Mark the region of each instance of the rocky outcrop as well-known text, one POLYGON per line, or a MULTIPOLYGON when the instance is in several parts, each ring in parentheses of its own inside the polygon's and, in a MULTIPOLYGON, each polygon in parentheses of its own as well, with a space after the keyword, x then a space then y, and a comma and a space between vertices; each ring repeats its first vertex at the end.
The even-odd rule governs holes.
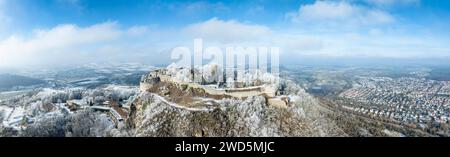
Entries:
MULTIPOLYGON (((128 120, 128 125, 135 136, 150 136, 154 137, 181 136, 211 137, 218 136, 232 137, 263 136, 347 136, 333 122, 323 115, 328 111, 318 106, 315 100, 301 89, 290 82, 286 82, 291 84, 287 86, 286 92, 292 97, 292 105, 282 108, 270 105, 267 105, 266 99, 262 96, 249 97, 243 100, 230 98, 226 98, 216 101, 219 105, 207 110, 194 110, 178 107, 169 102, 159 95, 145 91, 140 94, 131 105, 130 117, 128 120)), ((206 100, 204 106, 208 106, 207 102, 206 100)))
MULTIPOLYGON (((263 85, 259 86, 250 85, 242 88, 228 87, 211 87, 201 84, 186 82, 194 75, 189 68, 178 68, 170 66, 166 69, 155 70, 141 79, 141 92, 130 105, 130 113, 127 123, 132 133, 136 136, 222 136, 231 137, 250 136, 346 136, 331 120, 325 117, 327 110, 320 107, 314 99, 296 84, 290 81, 277 78, 269 74, 264 74, 263 85), (275 82, 272 80, 281 80, 275 82)), ((211 70, 211 76, 218 71, 211 70)), ((216 68, 206 67, 206 69, 218 69, 216 68)))

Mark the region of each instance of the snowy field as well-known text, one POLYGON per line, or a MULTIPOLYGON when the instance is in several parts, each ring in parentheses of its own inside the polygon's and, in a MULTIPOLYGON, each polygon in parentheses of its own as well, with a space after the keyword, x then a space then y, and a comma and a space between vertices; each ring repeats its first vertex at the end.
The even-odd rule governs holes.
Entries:
POLYGON ((19 91, 14 91, 0 92, 0 103, 1 101, 2 100, 11 98, 25 94, 30 91, 32 90, 21 90, 19 91))
POLYGON ((0 106, 0 112, 3 112, 5 117, 4 116, 3 125, 6 126, 10 126, 18 130, 19 124, 22 122, 23 118, 26 114, 26 110, 21 106, 10 107, 6 106, 0 106))

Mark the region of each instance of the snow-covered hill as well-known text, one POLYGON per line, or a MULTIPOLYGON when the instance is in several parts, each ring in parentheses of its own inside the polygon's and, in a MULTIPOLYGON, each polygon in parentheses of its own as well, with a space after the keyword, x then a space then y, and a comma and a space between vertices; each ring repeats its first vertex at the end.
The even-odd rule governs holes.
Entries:
MULTIPOLYGON (((318 105, 315 99, 294 83, 287 80, 283 80, 280 85, 284 87, 285 94, 290 97, 292 104, 285 108, 268 105, 264 96, 257 96, 249 97, 245 99, 227 98, 219 99, 214 102, 220 105, 212 107, 208 105, 208 101, 204 101, 204 109, 185 107, 192 105, 184 104, 178 104, 166 100, 166 98, 171 99, 169 94, 163 97, 155 93, 151 93, 147 91, 141 92, 132 103, 130 117, 128 120, 128 125, 135 136, 214 136, 223 136, 227 137, 242 136, 246 137, 261 136, 347 136, 333 122, 324 115, 329 111, 318 105)), ((178 93, 180 92, 172 91, 168 93, 178 93)), ((183 94, 189 95, 189 92, 183 94)))

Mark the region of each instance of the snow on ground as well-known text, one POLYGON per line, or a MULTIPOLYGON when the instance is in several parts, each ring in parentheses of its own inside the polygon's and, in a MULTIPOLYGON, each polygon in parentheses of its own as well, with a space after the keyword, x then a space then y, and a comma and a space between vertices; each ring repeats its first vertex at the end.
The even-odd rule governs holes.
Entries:
POLYGON ((46 98, 44 97, 49 97, 57 93, 62 92, 63 92, 62 90, 58 90, 49 88, 46 88, 42 89, 39 93, 35 95, 35 97, 46 98))
POLYGON ((31 90, 20 90, 18 91, 14 91, 0 92, 0 100, 6 99, 21 95, 25 94, 31 90))
POLYGON ((93 83, 102 82, 98 80, 104 79, 107 77, 103 76, 96 76, 98 77, 83 78, 81 79, 71 80, 67 83, 74 84, 86 84, 93 83))
POLYGON ((117 91, 129 93, 135 92, 139 92, 139 88, 135 86, 129 86, 113 85, 109 85, 104 88, 106 90, 117 91))
POLYGON ((112 92, 117 93, 122 97, 126 96, 127 97, 135 95, 139 93, 139 88, 136 86, 129 86, 113 85, 109 85, 103 89, 106 91, 108 91, 112 92))
POLYGON ((2 122, 4 126, 10 126, 16 129, 18 129, 19 125, 23 118, 26 114, 26 110, 22 106, 10 107, 4 106, 0 106, 0 110, 3 110, 5 115, 3 122, 2 122))
POLYGON ((175 103, 171 102, 170 102, 163 97, 153 93, 147 93, 146 91, 146 94, 150 94, 150 96, 152 96, 157 99, 158 99, 162 102, 173 107, 180 109, 182 109, 190 111, 211 111, 214 109, 208 108, 193 108, 179 105, 175 103))
MULTIPOLYGON (((71 111, 70 110, 66 105, 66 103, 55 103, 54 105, 59 109, 65 110, 65 112, 72 114, 74 113, 71 111)), ((57 109, 56 111, 58 111, 57 109)))
POLYGON ((5 118, 10 114, 13 109, 12 107, 4 106, 0 106, 0 112, 3 112, 5 117, 5 118))
POLYGON ((290 101, 292 102, 296 102, 301 100, 301 97, 297 95, 290 95, 288 96, 290 101))

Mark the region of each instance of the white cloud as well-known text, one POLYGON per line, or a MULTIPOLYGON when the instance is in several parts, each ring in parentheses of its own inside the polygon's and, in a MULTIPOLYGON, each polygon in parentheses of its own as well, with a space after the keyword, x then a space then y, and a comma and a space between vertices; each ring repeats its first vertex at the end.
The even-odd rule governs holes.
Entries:
MULTIPOLYGON (((285 58, 294 60, 303 55, 315 56, 356 57, 360 56, 369 57, 420 57, 427 56, 438 57, 442 56, 450 57, 450 50, 447 45, 448 40, 428 37, 416 34, 396 34, 395 31, 386 30, 376 27, 369 29, 367 33, 349 32, 342 32, 338 30, 334 32, 320 33, 297 27, 293 29, 271 29, 265 25, 250 24, 232 20, 222 20, 215 18, 187 26, 179 31, 170 29, 151 32, 147 26, 135 26, 127 28, 121 28, 117 22, 107 22, 85 27, 81 27, 70 24, 61 25, 48 29, 36 30, 29 36, 12 35, 0 41, 0 66, 41 64, 76 63, 103 61, 141 60, 156 63, 163 63, 162 60, 169 61, 170 51, 176 46, 192 46, 194 38, 203 38, 206 46, 218 46, 224 48, 230 44, 234 46, 276 46, 281 48, 281 55, 285 58), (148 39, 147 35, 152 35, 148 39), (154 56, 158 52, 158 57, 154 56)), ((341 16, 353 16, 353 7, 340 10, 337 17, 331 17, 327 15, 317 14, 319 17, 336 19, 341 16)), ((369 15, 376 18, 384 19, 379 15, 369 15)))
POLYGON ((275 38, 274 36, 273 46, 277 46, 281 48, 281 53, 287 55, 298 54, 303 55, 308 54, 312 54, 316 53, 321 50, 324 46, 324 43, 322 38, 314 37, 316 36, 303 34, 302 35, 296 34, 278 34, 275 38))
POLYGON ((184 46, 191 46, 194 38, 202 38, 205 46, 216 46, 224 49, 229 46, 250 47, 257 47, 261 46, 266 47, 279 47, 283 51, 279 52, 283 55, 289 55, 294 53, 298 54, 313 53, 319 50, 323 47, 322 39, 317 38, 312 35, 295 34, 289 31, 279 31, 273 30, 264 25, 249 24, 233 20, 223 20, 214 18, 209 20, 191 25, 185 28, 183 32, 185 34, 189 37, 184 46))
POLYGON ((261 25, 247 24, 232 20, 226 21, 221 20, 214 18, 207 21, 191 25, 184 29, 184 32, 193 38, 202 38, 207 41, 229 43, 239 42, 246 41, 252 41, 262 39, 266 37, 271 34, 270 28, 261 25))
POLYGON ((127 29, 120 29, 116 22, 107 22, 85 27, 79 27, 75 25, 69 24, 60 25, 50 29, 36 30, 33 32, 31 36, 23 36, 13 35, 3 40, 0 40, 0 66, 8 66, 44 63, 51 61, 60 63, 69 62, 77 62, 76 58, 80 59, 84 57, 88 57, 93 58, 98 57, 96 53, 96 48, 122 38, 131 37, 146 31, 146 28, 138 26, 127 29))
MULTIPOLYGON (((310 31, 301 27, 288 30, 274 30, 262 25, 252 25, 243 23, 236 21, 225 21, 214 18, 210 20, 189 26, 185 30, 192 38, 187 43, 189 47, 193 38, 200 37, 204 39, 204 43, 211 43, 215 46, 223 47, 230 43, 234 46, 273 46, 281 48, 281 55, 288 59, 295 59, 295 57, 308 56, 341 57, 387 57, 398 58, 421 57, 431 56, 438 57, 449 57, 450 51, 445 44, 445 40, 436 38, 428 38, 426 39, 415 34, 397 34, 394 30, 387 32, 380 28, 374 27, 363 33, 357 31, 343 32, 339 30, 332 32, 318 32, 310 31)), ((314 14, 319 17, 336 19, 334 18, 354 16, 355 8, 343 6, 342 10, 331 16, 319 14, 314 14)), ((379 22, 387 19, 383 14, 377 11, 371 11, 366 14, 379 22)), ((356 9, 357 13, 360 10, 356 9)))
POLYGON ((389 34, 381 32, 380 30, 373 29, 369 35, 356 33, 348 33, 322 34, 308 35, 321 43, 320 49, 314 49, 314 52, 304 48, 300 49, 287 49, 297 55, 307 55, 323 57, 369 57, 380 58, 384 57, 393 58, 410 58, 439 57, 450 57, 450 48, 446 46, 447 40, 438 38, 426 38, 418 36, 410 35, 389 34))
POLYGON ((61 25, 57 26, 49 30, 36 30, 31 38, 27 39, 14 36, 10 37, 1 43, 0 49, 3 54, 8 53, 30 53, 39 52, 47 50, 70 47, 80 45, 87 43, 96 43, 94 42, 109 40, 117 38, 121 32, 117 30, 117 24, 113 22, 109 22, 95 25, 85 28, 81 28, 71 24, 61 25))
POLYGON ((399 58, 442 57, 450 57, 450 49, 446 44, 449 39, 429 36, 416 32, 402 32, 408 27, 396 22, 396 18, 388 12, 390 10, 384 7, 399 5, 404 5, 419 4, 420 0, 365 0, 366 5, 362 3, 356 3, 356 0, 342 0, 330 1, 319 0, 311 4, 307 4, 300 6, 299 11, 288 13, 287 17, 297 24, 294 29, 303 32, 297 37, 293 36, 291 41, 286 41, 286 37, 278 39, 278 43, 286 43, 285 45, 279 44, 287 51, 294 55, 330 56, 333 57, 384 57, 399 58), (396 27, 390 27, 392 23, 396 27), (298 41, 303 41, 300 43, 295 43, 298 41))
POLYGON ((360 12, 360 8, 355 7, 345 2, 318 1, 313 4, 309 5, 302 5, 299 10, 298 14, 304 18, 319 19, 342 19, 347 18, 353 16, 359 12, 360 12))
POLYGON ((394 22, 395 18, 387 12, 377 9, 369 8, 359 5, 351 3, 347 1, 316 1, 315 3, 311 4, 302 5, 297 12, 293 12, 286 14, 292 21, 296 23, 307 24, 311 24, 332 25, 334 28, 336 25, 353 26, 360 26, 373 25, 386 24, 394 22))
POLYGON ((128 34, 132 36, 137 36, 145 34, 149 32, 149 28, 146 26, 134 26, 130 28, 127 31, 128 34))

